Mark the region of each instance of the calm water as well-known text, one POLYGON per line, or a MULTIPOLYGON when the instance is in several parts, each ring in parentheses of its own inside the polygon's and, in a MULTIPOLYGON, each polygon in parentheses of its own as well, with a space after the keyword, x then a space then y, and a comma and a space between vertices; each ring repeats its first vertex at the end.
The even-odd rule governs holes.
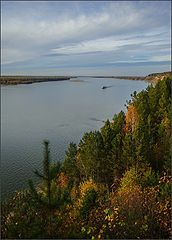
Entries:
POLYGON ((43 152, 42 154, 43 147, 42 143, 43 139, 50 139, 51 149, 51 160, 55 162, 59 159, 62 160, 68 145, 71 141, 78 143, 84 132, 98 129, 103 125, 102 121, 108 118, 112 119, 113 115, 121 110, 125 110, 124 104, 130 99, 130 95, 134 90, 139 91, 146 88, 147 83, 140 81, 121 80, 81 77, 70 81, 52 82, 27 85, 7 86, 1 87, 1 198, 3 199, 17 190, 27 187, 27 180, 31 178, 37 181, 33 173, 33 169, 41 167, 43 152), (103 85, 112 87, 102 90, 103 85))

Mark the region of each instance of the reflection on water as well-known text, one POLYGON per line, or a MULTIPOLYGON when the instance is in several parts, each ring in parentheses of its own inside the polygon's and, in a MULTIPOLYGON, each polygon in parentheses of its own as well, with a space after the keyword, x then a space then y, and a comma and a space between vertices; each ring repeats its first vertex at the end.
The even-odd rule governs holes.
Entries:
POLYGON ((52 161, 63 160, 64 155, 68 145, 72 141, 78 143, 84 132, 98 129, 103 125, 103 121, 107 119, 112 119, 114 114, 121 110, 125 110, 124 104, 130 99, 130 94, 134 91, 140 91, 146 87, 147 83, 141 81, 137 81, 81 77, 67 81, 42 83, 27 85, 7 86, 1 87, 1 134, 2 138, 1 145, 1 177, 2 181, 1 188, 1 195, 2 199, 16 190, 21 189, 27 186, 27 181, 30 177, 36 179, 33 173, 33 169, 41 167, 43 154, 42 152, 43 148, 42 143, 43 139, 49 139, 51 146, 51 157, 52 161), (114 86, 103 90, 102 86, 114 86))

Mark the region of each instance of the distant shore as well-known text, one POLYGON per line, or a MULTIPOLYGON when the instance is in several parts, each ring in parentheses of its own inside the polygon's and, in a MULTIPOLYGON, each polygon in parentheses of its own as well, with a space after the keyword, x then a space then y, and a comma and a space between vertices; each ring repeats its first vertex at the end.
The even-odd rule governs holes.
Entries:
MULTIPOLYGON (((1 85, 9 85, 26 84, 39 83, 43 82, 60 81, 71 80, 69 79, 80 77, 86 77, 87 76, 84 76, 0 76, 1 85)), ((116 79, 135 80, 141 80, 151 82, 156 82, 163 79, 164 77, 171 76, 172 74, 170 71, 169 72, 155 73, 150 74, 146 76, 88 76, 87 77, 95 78, 112 78, 116 79)))
POLYGON ((118 79, 133 80, 142 80, 150 82, 156 82, 163 79, 165 77, 170 77, 172 74, 172 72, 168 71, 169 72, 156 73, 152 73, 146 76, 91 76, 94 78, 111 78, 118 79))
POLYGON ((146 77, 144 76, 91 76, 89 77, 96 78, 111 78, 118 79, 133 80, 145 80, 146 77))
POLYGON ((57 81, 71 80, 69 79, 72 77, 62 76, 1 76, 0 78, 2 86, 3 85, 11 85, 24 84, 28 84, 44 82, 57 81))

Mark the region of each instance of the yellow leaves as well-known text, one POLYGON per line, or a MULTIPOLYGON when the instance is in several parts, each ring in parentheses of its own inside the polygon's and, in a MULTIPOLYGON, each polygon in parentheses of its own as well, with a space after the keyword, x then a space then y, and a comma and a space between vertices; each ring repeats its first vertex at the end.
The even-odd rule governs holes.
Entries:
POLYGON ((119 208, 117 207, 113 209, 115 210, 114 211, 117 213, 118 213, 119 208))
POLYGON ((162 229, 163 229, 170 234, 171 232, 171 199, 169 198, 164 198, 166 199, 161 199, 157 202, 155 212, 155 216, 162 229))
POLYGON ((98 192, 98 187, 96 183, 90 178, 88 179, 90 180, 87 180, 81 183, 79 187, 79 191, 80 199, 79 197, 76 203, 77 207, 81 208, 80 207, 82 206, 83 200, 85 196, 86 193, 90 190, 96 190, 94 191, 98 192))
POLYGON ((121 227, 125 225, 125 222, 121 220, 118 224, 120 225, 118 226, 122 226, 121 227))
POLYGON ((113 220, 113 216, 106 215, 108 216, 105 217, 105 221, 106 220, 110 222, 114 221, 113 220))
POLYGON ((86 192, 92 189, 96 191, 97 193, 98 189, 96 184, 90 177, 90 179, 80 184, 80 192, 81 198, 83 198, 86 192))
POLYGON ((148 230, 148 226, 149 225, 145 224, 143 226, 142 224, 142 229, 146 232, 148 230))
POLYGON ((106 227, 105 223, 104 225, 103 223, 102 228, 105 229, 106 227))
POLYGON ((136 178, 136 173, 134 169, 131 169, 125 173, 121 181, 120 187, 118 191, 117 196, 117 197, 122 200, 119 201, 123 201, 120 203, 122 203, 128 207, 134 207, 137 202, 138 204, 141 198, 142 193, 141 188, 137 183, 136 178))
POLYGON ((129 169, 131 170, 126 171, 122 179, 121 178, 120 190, 124 190, 125 191, 131 189, 132 191, 133 187, 137 186, 136 181, 136 172, 134 168, 129 169))
POLYGON ((109 221, 108 225, 110 228, 112 226, 110 222, 109 221))

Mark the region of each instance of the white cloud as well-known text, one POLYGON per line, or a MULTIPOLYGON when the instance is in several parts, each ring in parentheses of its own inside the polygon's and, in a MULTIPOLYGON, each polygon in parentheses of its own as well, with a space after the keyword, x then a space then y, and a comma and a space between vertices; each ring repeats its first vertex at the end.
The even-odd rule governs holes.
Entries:
POLYGON ((30 59, 30 60, 37 56, 38 53, 31 52, 26 50, 21 50, 17 48, 2 48, 1 53, 1 58, 2 64, 9 64, 17 62, 25 61, 30 59))
MULTIPOLYGON (((2 49, 2 64, 16 63, 21 61, 25 61, 33 59, 41 61, 41 57, 50 54, 63 54, 72 55, 96 52, 103 52, 109 54, 113 52, 115 61, 124 61, 124 56, 128 60, 132 54, 134 57, 133 61, 137 60, 139 55, 146 55, 142 59, 166 59, 168 58, 161 56, 167 54, 158 46, 170 43, 170 35, 163 32, 169 32, 169 24, 165 15, 166 11, 156 8, 156 13, 154 13, 155 4, 126 2, 107 2, 103 7, 93 11, 86 10, 87 12, 79 7, 76 12, 72 8, 67 10, 67 2, 63 11, 57 7, 53 10, 54 3, 40 4, 41 8, 39 10, 39 2, 37 2, 37 6, 34 10, 34 3, 26 3, 31 8, 26 8, 24 12, 19 6, 25 7, 24 3, 7 13, 2 9, 2 39, 1 43, 2 49)), ((76 2, 75 7, 80 6, 81 2, 76 2)), ((164 51, 170 51, 168 45, 164 51)), ((47 58, 47 66, 50 62, 50 58, 47 58)), ((63 3, 58 2, 59 6, 63 3)), ((112 62, 110 58, 108 62, 112 62)))
POLYGON ((139 45, 146 48, 148 46, 156 46, 162 45, 162 41, 166 43, 166 40, 162 40, 162 36, 157 37, 156 35, 151 35, 147 36, 143 36, 141 37, 133 36, 132 38, 126 39, 119 39, 119 37, 113 37, 101 38, 93 40, 87 41, 83 41, 79 43, 70 45, 68 45, 54 49, 51 50, 50 53, 59 54, 80 54, 85 53, 100 52, 104 52, 115 51, 121 49, 122 47, 126 47, 129 49, 134 45, 139 45))
POLYGON ((168 53, 168 55, 156 55, 150 58, 152 59, 149 60, 158 62, 163 61, 171 61, 171 57, 168 53))

